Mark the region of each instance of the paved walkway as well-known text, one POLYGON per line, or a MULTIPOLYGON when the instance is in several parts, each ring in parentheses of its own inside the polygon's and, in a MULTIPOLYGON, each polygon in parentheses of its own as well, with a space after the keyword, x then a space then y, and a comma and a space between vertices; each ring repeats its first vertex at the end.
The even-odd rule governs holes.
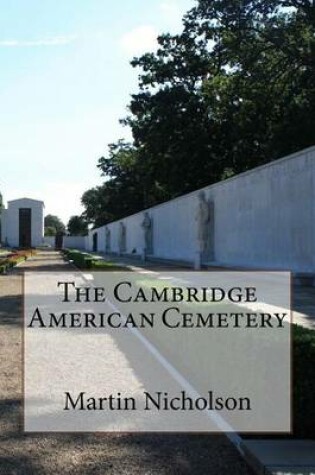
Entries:
MULTIPOLYGON (((242 448, 245 454, 245 458, 257 474, 274 475, 315 475, 315 442, 309 440, 253 439, 244 439, 242 443, 242 448)), ((293 322, 306 328, 315 330, 315 288, 313 287, 299 285, 293 287, 292 300, 293 322)), ((119 263, 125 263, 134 269, 140 271, 146 269, 159 273, 169 270, 169 267, 157 262, 142 264, 139 260, 124 258, 110 258, 119 263)))
MULTIPOLYGON (((298 285, 295 285, 292 290, 292 298, 293 322, 306 328, 315 330, 315 287, 298 285)), ((97 254, 102 256, 104 259, 123 264, 124 263, 137 269, 144 269, 142 268, 153 270, 159 272, 165 270, 170 270, 170 264, 164 264, 158 261, 154 262, 149 261, 144 264, 140 259, 125 257, 108 256, 103 254, 97 254)), ((185 266, 173 265, 174 270, 192 270, 186 266, 185 266)), ((227 268, 218 268, 212 267, 208 269, 208 272, 222 270, 230 270, 227 268)))
POLYGON ((44 475, 73 474, 78 475, 101 474, 142 474, 151 475, 168 474, 251 475, 252 473, 227 438, 223 435, 197 435, 103 434, 99 435, 87 434, 25 435, 22 431, 21 421, 22 401, 22 361, 21 348, 22 328, 21 324, 22 306, 22 274, 25 270, 38 271, 60 271, 70 269, 57 252, 42 252, 17 268, 9 276, 0 276, 0 475, 44 475))

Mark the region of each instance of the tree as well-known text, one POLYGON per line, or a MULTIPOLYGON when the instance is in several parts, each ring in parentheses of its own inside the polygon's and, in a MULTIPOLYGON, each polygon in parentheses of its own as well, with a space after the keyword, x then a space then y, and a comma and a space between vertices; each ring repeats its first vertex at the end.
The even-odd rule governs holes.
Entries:
POLYGON ((120 140, 115 144, 110 144, 109 149, 108 156, 99 158, 98 167, 101 171, 102 176, 108 178, 103 185, 98 187, 93 188, 84 193, 81 200, 85 209, 83 216, 87 221, 97 227, 105 224, 109 222, 135 212, 141 209, 149 202, 150 198, 146 185, 145 171, 141 169, 142 164, 139 158, 138 152, 132 145, 120 140))
POLYGON ((87 234, 88 232, 88 224, 84 218, 85 217, 75 215, 75 216, 70 217, 67 227, 68 232, 70 235, 77 236, 83 236, 87 234))
POLYGON ((56 228, 51 226, 47 226, 49 227, 45 227, 45 236, 48 237, 56 236, 57 232, 56 233, 56 228))
POLYGON ((66 229, 64 224, 63 223, 60 219, 60 218, 54 215, 47 215, 44 220, 45 231, 45 235, 48 236, 53 236, 57 234, 58 233, 65 233, 66 229))
POLYGON ((208 78, 204 85, 204 92, 215 122, 219 124, 220 141, 225 140, 230 147, 223 148, 223 160, 237 173, 313 144, 314 116, 314 87, 311 79, 314 75, 314 22, 315 4, 308 1, 246 1, 229 3, 217 0, 213 2, 201 1, 192 14, 194 21, 202 29, 206 28, 204 18, 216 18, 216 22, 210 25, 211 34, 219 39, 215 44, 213 51, 214 62, 220 67, 220 72, 213 78, 208 78))
POLYGON ((165 200, 215 181, 220 178, 220 163, 217 159, 216 144, 214 137, 214 125, 208 113, 207 105, 202 94, 201 83, 210 70, 210 56, 205 47, 195 43, 188 32, 184 31, 182 35, 163 35, 158 38, 160 46, 156 54, 147 54, 132 61, 132 66, 141 68, 139 79, 139 93, 133 95, 129 106, 130 114, 123 123, 131 127, 136 147, 142 151, 142 156, 150 170, 151 186, 155 182, 164 192, 165 200))
POLYGON ((106 180, 102 186, 88 191, 82 198, 86 218, 97 226, 241 172, 314 144, 315 108, 315 1, 306 0, 198 0, 195 6, 183 17, 183 31, 177 35, 164 34, 158 37, 158 50, 133 59, 132 66, 139 69, 139 91, 132 95, 128 109, 130 114, 120 122, 132 129, 133 143, 120 142, 110 145, 108 156, 100 158, 98 166, 106 180))
POLYGON ((196 6, 185 15, 183 32, 179 35, 161 35, 158 40, 160 46, 156 53, 149 53, 133 60, 132 65, 141 68, 139 79, 140 92, 132 96, 130 107, 131 116, 125 122, 131 126, 136 143, 146 154, 146 159, 156 164, 154 173, 173 195, 210 183, 229 173, 238 173, 314 143, 313 133, 315 122, 314 94, 315 37, 314 33, 315 3, 308 0, 255 0, 246 0, 231 2, 224 0, 199 0, 196 6))

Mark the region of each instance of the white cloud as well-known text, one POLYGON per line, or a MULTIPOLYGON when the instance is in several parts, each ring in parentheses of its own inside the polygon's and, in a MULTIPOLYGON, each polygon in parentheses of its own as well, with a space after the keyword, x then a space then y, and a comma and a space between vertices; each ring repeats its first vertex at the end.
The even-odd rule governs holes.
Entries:
POLYGON ((69 35, 67 36, 57 36, 48 38, 44 38, 36 40, 0 40, 0 47, 27 47, 48 46, 57 46, 64 45, 68 44, 72 42, 76 39, 76 35, 69 35))
POLYGON ((89 187, 86 183, 70 182, 51 182, 46 185, 41 198, 44 199, 45 205, 45 214, 54 214, 60 217, 66 225, 70 216, 70 215, 81 214, 83 210, 81 203, 81 197, 83 194, 89 187))
POLYGON ((166 24, 173 30, 177 30, 182 28, 182 18, 185 13, 194 6, 192 0, 183 0, 180 2, 177 0, 164 0, 159 4, 159 8, 162 15, 166 24))
POLYGON ((121 45, 125 52, 131 55, 138 55, 150 51, 157 49, 157 41, 158 31, 152 26, 140 26, 126 33, 121 39, 121 45))
POLYGON ((170 0, 166 1, 164 1, 160 4, 160 8, 162 12, 169 16, 176 17, 180 16, 182 12, 177 3, 177 2, 170 0))

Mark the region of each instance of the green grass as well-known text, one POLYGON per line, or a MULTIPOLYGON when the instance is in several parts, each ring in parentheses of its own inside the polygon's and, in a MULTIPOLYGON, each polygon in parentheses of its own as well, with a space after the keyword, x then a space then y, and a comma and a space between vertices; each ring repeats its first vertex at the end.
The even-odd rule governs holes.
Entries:
POLYGON ((103 260, 97 256, 89 253, 73 249, 67 249, 63 251, 65 256, 69 261, 72 261, 74 265, 80 269, 84 270, 119 271, 125 271, 129 269, 125 267, 112 262, 103 260))
POLYGON ((112 271, 124 271, 129 270, 128 268, 118 265, 115 263, 109 261, 99 260, 95 260, 97 261, 92 260, 92 268, 93 270, 112 271))

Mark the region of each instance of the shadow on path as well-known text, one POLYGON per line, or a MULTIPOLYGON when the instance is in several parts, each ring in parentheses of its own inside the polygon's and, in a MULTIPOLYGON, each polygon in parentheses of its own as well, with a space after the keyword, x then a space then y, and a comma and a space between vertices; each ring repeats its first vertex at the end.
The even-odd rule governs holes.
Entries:
POLYGON ((48 434, 25 434, 21 428, 22 402, 21 385, 22 367, 21 342, 21 313, 22 307, 21 284, 21 274, 25 271, 58 271, 71 270, 70 266, 61 260, 57 253, 55 259, 51 253, 49 259, 31 259, 0 280, 0 334, 2 342, 0 364, 0 475, 57 475, 61 474, 90 475, 143 475, 205 475, 248 475, 252 473, 226 437, 222 435, 158 434, 48 434))
POLYGON ((22 326, 22 295, 15 296, 17 295, 5 295, 0 297, 0 324, 1 326, 5 325, 9 325, 22 326))
POLYGON ((0 426, 7 429, 1 432, 0 440, 1 444, 0 455, 0 475, 43 475, 67 473, 74 473, 78 475, 107 474, 127 474, 186 475, 191 474, 202 475, 206 474, 213 475, 251 475, 250 471, 224 436, 213 435, 165 434, 48 434, 24 434, 19 426, 21 407, 21 399, 7 399, 0 401, 0 426))

